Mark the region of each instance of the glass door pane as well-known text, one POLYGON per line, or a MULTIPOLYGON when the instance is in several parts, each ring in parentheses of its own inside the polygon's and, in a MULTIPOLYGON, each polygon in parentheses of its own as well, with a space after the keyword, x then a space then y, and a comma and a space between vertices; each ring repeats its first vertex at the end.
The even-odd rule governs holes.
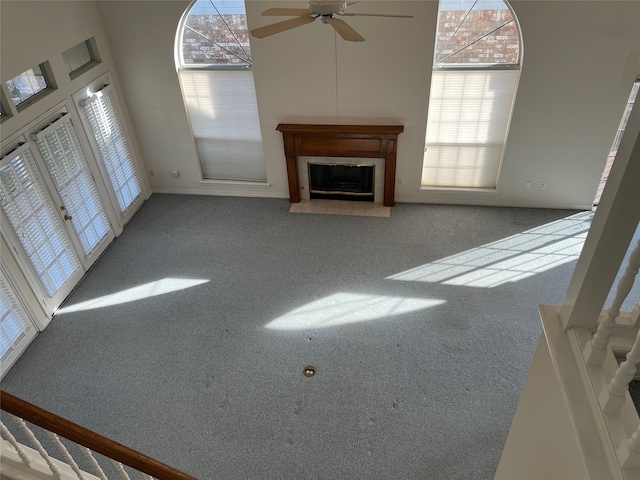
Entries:
POLYGON ((60 208, 64 213, 64 219, 70 224, 79 241, 88 268, 98 257, 115 237, 97 190, 93 177, 84 156, 72 122, 67 114, 33 136, 37 146, 53 182, 61 203, 60 208))
POLYGON ((3 212, 12 228, 12 234, 7 239, 10 243, 17 242, 22 248, 26 256, 26 261, 34 278, 42 295, 41 299, 48 312, 52 314, 85 273, 67 236, 62 222, 39 174, 32 154, 27 145, 23 144, 0 161, 0 200, 3 212))

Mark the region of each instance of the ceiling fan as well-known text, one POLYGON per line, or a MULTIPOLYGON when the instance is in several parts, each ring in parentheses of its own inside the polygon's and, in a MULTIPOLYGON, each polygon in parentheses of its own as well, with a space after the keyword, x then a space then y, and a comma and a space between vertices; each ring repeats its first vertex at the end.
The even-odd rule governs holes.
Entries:
POLYGON ((346 13, 347 6, 359 2, 350 2, 338 0, 310 0, 308 3, 308 9, 298 8, 272 8, 267 10, 262 13, 263 16, 293 16, 294 18, 251 30, 251 34, 258 38, 263 38, 269 36, 313 22, 318 18, 325 24, 330 24, 344 40, 358 42, 366 40, 348 24, 335 16, 367 16, 412 18, 412 15, 398 15, 355 13, 346 13))

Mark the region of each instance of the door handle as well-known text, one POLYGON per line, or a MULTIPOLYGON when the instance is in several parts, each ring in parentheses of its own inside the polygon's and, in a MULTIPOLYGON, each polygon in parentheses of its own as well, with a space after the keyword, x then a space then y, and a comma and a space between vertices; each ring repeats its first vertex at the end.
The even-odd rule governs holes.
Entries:
POLYGON ((72 218, 72 216, 67 214, 65 214, 64 217, 65 220, 71 220, 72 218))

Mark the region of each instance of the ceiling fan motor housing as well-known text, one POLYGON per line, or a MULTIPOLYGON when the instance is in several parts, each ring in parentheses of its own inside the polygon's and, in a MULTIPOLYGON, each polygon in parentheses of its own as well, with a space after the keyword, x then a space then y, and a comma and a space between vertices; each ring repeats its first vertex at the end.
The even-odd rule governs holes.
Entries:
POLYGON ((310 13, 313 14, 325 15, 344 12, 347 7, 347 2, 339 0, 310 0, 308 3, 310 13))

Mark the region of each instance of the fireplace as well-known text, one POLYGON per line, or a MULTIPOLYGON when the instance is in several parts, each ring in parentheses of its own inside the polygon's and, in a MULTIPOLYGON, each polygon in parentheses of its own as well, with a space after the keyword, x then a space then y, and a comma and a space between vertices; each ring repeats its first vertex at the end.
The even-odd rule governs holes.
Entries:
MULTIPOLYGON (((394 206, 397 141, 398 134, 403 133, 404 127, 400 125, 317 125, 295 124, 279 124, 276 129, 283 134, 284 147, 289 185, 290 201, 295 204, 301 201, 301 191, 300 172, 298 156, 321 157, 342 157, 366 159, 372 159, 381 161, 384 172, 383 206, 394 206)), ((362 164, 357 161, 353 163, 362 164)))
POLYGON ((375 165, 349 164, 325 164, 308 162, 309 193, 311 199, 335 199, 374 202, 375 165))

